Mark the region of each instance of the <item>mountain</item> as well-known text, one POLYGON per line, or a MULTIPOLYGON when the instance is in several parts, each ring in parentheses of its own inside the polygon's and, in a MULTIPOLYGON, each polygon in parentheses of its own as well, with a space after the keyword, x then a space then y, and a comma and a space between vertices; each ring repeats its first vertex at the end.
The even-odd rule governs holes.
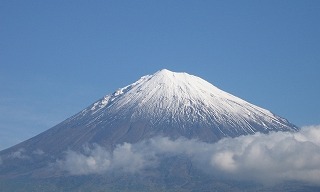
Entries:
MULTIPOLYGON (((60 178, 67 173, 53 170, 48 171, 48 166, 65 157, 66 151, 83 151, 84 145, 93 144, 100 146, 110 151, 114 150, 119 144, 128 143, 138 143, 156 137, 167 137, 174 140, 181 137, 209 143, 213 143, 227 137, 237 137, 243 135, 253 134, 257 132, 266 133, 273 131, 296 131, 300 129, 283 118, 282 118, 265 109, 254 105, 219 89, 201 78, 185 73, 178 73, 163 69, 152 75, 143 76, 139 80, 104 97, 75 115, 46 131, 30 139, 10 148, 0 152, 1 161, 0 170, 0 178, 6 179, 11 178, 60 178)), ((197 171, 187 167, 192 167, 189 160, 182 157, 177 158, 167 159, 167 163, 162 166, 163 170, 169 169, 179 171, 187 169, 186 173, 174 177, 188 177, 197 171)), ((164 174, 161 170, 157 170, 160 174, 164 174)), ((109 176, 111 180, 115 177, 109 176)))
POLYGON ((153 74, 141 77, 138 81, 123 88, 119 89, 112 94, 107 95, 79 113, 37 136, 20 144, 14 148, 18 149, 23 147, 26 150, 36 149, 41 145, 40 149, 54 154, 69 148, 74 149, 78 149, 85 143, 97 143, 104 146, 109 146, 125 142, 133 143, 159 135, 174 138, 182 137, 193 138, 208 142, 214 142, 225 137, 236 137, 241 135, 252 134, 256 132, 267 133, 271 131, 295 131, 299 129, 285 119, 273 114, 269 111, 249 103, 245 101, 219 89, 201 78, 185 73, 177 73, 164 69, 153 74))

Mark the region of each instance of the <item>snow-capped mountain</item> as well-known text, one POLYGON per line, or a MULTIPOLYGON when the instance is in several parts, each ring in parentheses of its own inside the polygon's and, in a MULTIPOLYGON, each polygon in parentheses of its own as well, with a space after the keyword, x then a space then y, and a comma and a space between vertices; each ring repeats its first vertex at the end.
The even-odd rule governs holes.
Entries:
POLYGON ((119 89, 112 94, 106 96, 67 121, 68 124, 73 122, 85 119, 84 125, 88 127, 94 126, 103 127, 112 127, 113 124, 126 121, 129 125, 122 136, 126 137, 126 134, 140 132, 139 138, 150 137, 159 134, 174 137, 183 136, 189 138, 194 138, 206 141, 215 141, 225 137, 231 137, 258 132, 266 133, 270 131, 294 131, 298 129, 286 120, 273 114, 269 111, 249 103, 245 101, 219 89, 201 78, 185 73, 177 73, 164 69, 152 75, 144 76, 134 83, 123 88, 119 89))
POLYGON ((178 73, 163 69, 152 75, 143 76, 139 80, 104 97, 72 117, 52 128, 14 147, 15 151, 22 147, 26 150, 31 150, 39 146, 44 151, 56 153, 69 149, 79 149, 86 143, 96 143, 106 147, 111 148, 117 144, 125 142, 133 143, 156 136, 167 136, 171 138, 183 137, 196 139, 207 142, 214 142, 225 137, 233 137, 260 132, 267 133, 271 131, 296 131, 298 128, 283 118, 277 116, 269 111, 249 103, 245 101, 219 89, 201 78, 185 73, 178 73))
MULTIPOLYGON (((208 183, 206 176, 194 166, 189 158, 182 155, 166 157, 159 163, 159 167, 146 171, 138 177, 132 177, 126 173, 118 175, 108 174, 86 176, 85 178, 69 176, 65 169, 59 169, 62 162, 69 163, 68 167, 76 165, 84 165, 83 169, 90 167, 89 172, 93 170, 100 172, 99 167, 105 167, 109 165, 112 151, 119 151, 119 144, 128 143, 120 149, 130 150, 130 144, 144 144, 154 138, 169 138, 173 140, 181 138, 207 143, 213 143, 225 137, 234 137, 251 134, 258 132, 267 133, 271 131, 297 131, 299 128, 290 123, 285 119, 277 116, 265 109, 256 106, 219 89, 201 78, 185 73, 178 73, 163 69, 152 75, 143 76, 139 80, 104 97, 75 115, 46 131, 24 142, 0 152, 0 186, 6 186, 4 191, 14 191, 17 181, 25 181, 32 191, 55 191, 57 187, 69 191, 72 185, 75 191, 81 191, 77 186, 84 186, 93 191, 95 186, 112 189, 119 187, 124 190, 136 183, 142 186, 143 190, 150 191, 162 186, 180 186, 188 181, 190 185, 187 191, 208 183), (99 146, 91 152, 93 157, 88 153, 87 145, 99 146), (66 155, 70 155, 67 162, 66 155)), ((121 155, 115 156, 121 165, 129 153, 122 151, 121 155)), ((213 178, 207 188, 218 185, 219 187, 220 178, 213 178)), ((131 160, 135 163, 134 158, 142 158, 138 155, 131 160)))

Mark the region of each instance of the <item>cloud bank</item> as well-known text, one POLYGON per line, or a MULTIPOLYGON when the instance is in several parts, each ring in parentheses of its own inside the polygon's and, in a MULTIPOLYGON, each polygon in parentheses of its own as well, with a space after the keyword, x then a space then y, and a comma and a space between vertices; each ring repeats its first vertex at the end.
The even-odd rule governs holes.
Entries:
POLYGON ((284 181, 301 181, 320 185, 320 126, 310 126, 302 128, 300 132, 295 133, 281 132, 275 132, 267 135, 258 133, 253 135, 243 136, 235 138, 225 138, 216 143, 211 144, 195 140, 190 140, 183 138, 172 140, 166 137, 157 137, 134 144, 126 143, 119 145, 111 152, 98 145, 84 147, 84 152, 67 151, 64 159, 56 161, 59 168, 68 172, 72 175, 99 174, 111 171, 119 171, 135 173, 147 168, 156 168, 161 160, 161 159, 169 156, 184 155, 188 156, 197 167, 204 170, 210 174, 217 174, 229 178, 243 180, 253 180, 264 183, 272 183, 284 181))

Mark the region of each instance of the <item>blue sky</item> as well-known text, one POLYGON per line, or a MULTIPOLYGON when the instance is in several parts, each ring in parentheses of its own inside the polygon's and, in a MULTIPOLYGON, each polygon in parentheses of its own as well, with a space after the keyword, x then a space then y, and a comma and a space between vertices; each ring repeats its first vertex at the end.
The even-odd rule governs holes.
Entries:
POLYGON ((320 1, 314 0, 296 1, 292 0, 282 1, 233 1, 145 0, 130 1, 106 0, 87 1, 79 0, 1 0, 0 6, 0 149, 6 148, 48 129, 84 108, 103 96, 138 79, 142 75, 151 74, 163 68, 179 72, 183 71, 199 76, 220 88, 259 106, 266 108, 299 126, 320 124, 320 82, 318 77, 320 70, 320 1))

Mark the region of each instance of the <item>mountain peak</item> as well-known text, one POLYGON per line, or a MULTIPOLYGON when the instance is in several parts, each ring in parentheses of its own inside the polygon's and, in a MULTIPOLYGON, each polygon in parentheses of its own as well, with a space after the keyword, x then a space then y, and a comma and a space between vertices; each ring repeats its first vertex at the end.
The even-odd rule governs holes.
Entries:
POLYGON ((157 81, 165 81, 176 80, 180 78, 185 78, 186 76, 190 76, 189 74, 180 72, 174 72, 167 69, 163 69, 158 71, 157 72, 150 76, 153 78, 157 81))
POLYGON ((157 72, 155 73, 158 74, 170 74, 175 73, 177 72, 173 72, 167 69, 162 69, 157 72))

